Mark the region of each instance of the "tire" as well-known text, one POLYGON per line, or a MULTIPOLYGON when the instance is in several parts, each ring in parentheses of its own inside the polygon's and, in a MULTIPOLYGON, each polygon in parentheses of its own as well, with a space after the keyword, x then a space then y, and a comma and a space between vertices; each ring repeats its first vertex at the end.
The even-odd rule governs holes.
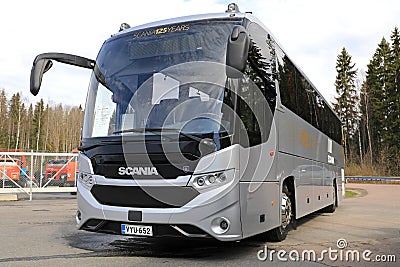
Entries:
POLYGON ((19 183, 18 183, 21 187, 26 188, 30 187, 30 179, 28 177, 24 176, 20 176, 19 183))
POLYGON ((289 231, 289 229, 294 221, 293 205, 292 201, 290 197, 290 193, 286 185, 287 184, 284 184, 282 189, 281 204, 281 214, 282 218, 280 226, 271 230, 266 233, 267 239, 270 241, 278 241, 276 242, 282 241, 285 239, 289 231))
POLYGON ((330 205, 324 208, 322 211, 326 213, 334 213, 336 209, 337 205, 337 193, 336 182, 333 182, 332 191, 333 189, 333 203, 330 205))

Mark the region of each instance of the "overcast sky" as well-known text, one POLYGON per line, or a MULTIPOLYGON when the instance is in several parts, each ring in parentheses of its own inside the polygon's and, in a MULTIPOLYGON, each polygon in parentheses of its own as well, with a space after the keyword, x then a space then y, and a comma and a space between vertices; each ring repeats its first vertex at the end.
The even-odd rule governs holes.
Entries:
MULTIPOLYGON (((121 23, 126 22, 133 26, 153 21, 194 14, 223 12, 230 1, 196 0, 174 0, 116 1, 88 0, 49 1, 37 0, 33 1, 18 0, 2 2, 0 10, 0 88, 5 88, 9 98, 15 92, 22 92, 28 101, 37 101, 42 98, 53 103, 76 104, 84 104, 90 75, 90 71, 57 63, 46 74, 38 97, 31 96, 29 92, 29 77, 33 59, 37 54, 47 52, 64 52, 95 59, 102 43, 119 29, 121 23)), ((310 0, 250 0, 237 2, 241 11, 250 11, 266 25, 291 58, 306 74, 328 100, 332 100, 335 93, 334 83, 336 74, 335 65, 337 56, 344 46, 350 54, 357 68, 366 70, 366 66, 383 36, 388 40, 395 26, 400 26, 400 0, 338 0, 332 1, 310 0)))

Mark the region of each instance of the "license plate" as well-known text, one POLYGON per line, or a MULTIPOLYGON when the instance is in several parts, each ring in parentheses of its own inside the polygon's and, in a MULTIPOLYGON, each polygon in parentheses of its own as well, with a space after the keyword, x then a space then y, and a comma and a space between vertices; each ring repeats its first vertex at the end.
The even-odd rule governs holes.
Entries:
POLYGON ((129 235, 146 236, 153 236, 152 226, 134 225, 121 224, 121 233, 125 235, 129 235))

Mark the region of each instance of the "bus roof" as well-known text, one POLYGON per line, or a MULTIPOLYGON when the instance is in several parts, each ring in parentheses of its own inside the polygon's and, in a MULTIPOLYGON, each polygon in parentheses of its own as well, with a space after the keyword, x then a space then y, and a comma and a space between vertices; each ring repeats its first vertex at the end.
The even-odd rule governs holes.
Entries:
POLYGON ((333 109, 331 105, 319 91, 315 85, 311 81, 294 60, 288 55, 283 47, 280 43, 266 26, 256 17, 250 12, 223 12, 219 13, 213 13, 194 15, 185 16, 152 22, 132 27, 125 30, 119 32, 113 35, 108 39, 113 39, 113 38, 126 33, 132 32, 143 29, 151 28, 163 25, 177 24, 182 23, 193 21, 205 20, 210 19, 231 19, 236 18, 243 19, 245 18, 252 22, 256 23, 266 30, 270 35, 276 44, 283 50, 286 55, 292 62, 307 80, 324 100, 328 105, 329 109, 331 109, 336 117, 340 120, 339 116, 333 109))
POLYGON ((143 29, 155 27, 162 25, 176 24, 180 23, 210 19, 221 19, 246 18, 261 25, 263 27, 265 27, 260 20, 259 20, 254 16, 250 13, 246 13, 238 12, 230 13, 214 13, 194 15, 185 16, 174 18, 163 20, 152 22, 136 26, 130 28, 117 33, 110 38, 118 35, 143 29))

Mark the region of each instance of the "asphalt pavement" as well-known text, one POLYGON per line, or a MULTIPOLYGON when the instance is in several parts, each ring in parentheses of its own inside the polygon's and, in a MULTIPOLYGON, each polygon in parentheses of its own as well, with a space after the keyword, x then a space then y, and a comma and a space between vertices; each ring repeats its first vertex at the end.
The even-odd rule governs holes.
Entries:
POLYGON ((285 241, 276 243, 266 241, 262 235, 237 242, 224 243, 215 241, 136 238, 79 231, 75 228, 76 196, 65 193, 51 194, 36 194, 33 201, 23 200, 18 201, 0 202, 0 266, 217 266, 313 266, 398 266, 400 261, 400 185, 370 184, 347 184, 347 188, 351 188, 359 193, 358 197, 350 198, 343 201, 341 206, 333 214, 315 213, 299 220, 297 229, 290 232, 285 241), (383 259, 387 262, 377 262, 383 259), (353 258, 358 255, 360 259, 353 258))

